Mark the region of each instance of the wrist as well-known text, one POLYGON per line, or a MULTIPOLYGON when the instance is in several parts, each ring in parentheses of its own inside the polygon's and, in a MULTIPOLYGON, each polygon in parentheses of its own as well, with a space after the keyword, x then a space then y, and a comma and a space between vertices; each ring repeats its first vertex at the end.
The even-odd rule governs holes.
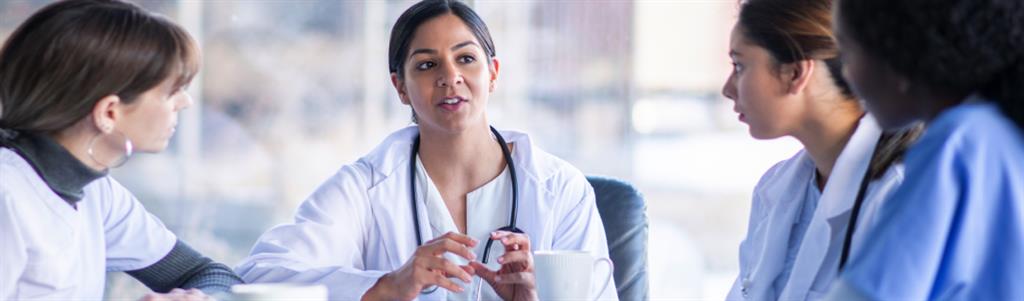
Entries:
POLYGON ((395 298, 389 297, 389 293, 391 290, 387 288, 390 286, 391 274, 389 273, 381 276, 373 286, 365 293, 361 299, 363 301, 397 300, 395 298))

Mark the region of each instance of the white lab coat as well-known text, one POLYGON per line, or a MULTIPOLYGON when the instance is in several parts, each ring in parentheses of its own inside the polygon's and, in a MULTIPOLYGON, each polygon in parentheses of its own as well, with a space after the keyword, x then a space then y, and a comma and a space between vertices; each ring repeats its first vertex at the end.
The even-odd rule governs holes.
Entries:
POLYGON ((145 268, 165 257, 175 245, 177 238, 155 217, 148 212, 131 193, 110 176, 100 178, 83 187, 84 197, 74 208, 52 190, 29 162, 10 149, 0 147, 0 300, 99 300, 103 298, 107 272, 128 271, 145 268))
MULTIPOLYGON (((298 209, 293 223, 277 226, 264 233, 253 248, 250 256, 235 269, 247 282, 266 282, 315 283, 327 285, 331 300, 358 300, 384 274, 397 269, 407 262, 417 247, 410 202, 409 163, 412 142, 419 129, 413 126, 394 132, 373 151, 353 164, 344 166, 313 193, 298 209)), ((520 199, 517 226, 530 237, 533 250, 586 250, 599 257, 608 257, 607 242, 602 222, 596 207, 593 190, 582 173, 567 163, 535 147, 526 134, 502 130, 502 136, 515 146, 512 155, 518 176, 520 199)), ((420 228, 425 241, 432 238, 426 207, 421 198, 418 205, 420 228)), ((447 295, 447 290, 439 289, 432 294, 422 295, 420 299, 443 300, 447 295)), ((613 285, 602 295, 602 299, 617 299, 613 285)), ((595 280, 594 294, 601 289, 595 280)))
MULTIPOLYGON (((872 116, 867 115, 861 119, 855 132, 838 157, 798 251, 790 277, 779 295, 779 300, 815 300, 821 298, 837 275, 840 255, 853 205, 863 177, 882 131, 872 116)), ((790 233, 799 216, 809 183, 814 180, 815 166, 809 155, 803 150, 793 157, 777 164, 764 174, 754 191, 747 236, 740 246, 740 272, 726 300, 769 300, 775 295, 773 283, 785 269, 790 233)), ((903 180, 903 166, 898 164, 889 168, 883 176, 869 184, 852 243, 851 254, 855 253, 863 244, 864 233, 874 224, 873 216, 877 208, 903 180)))

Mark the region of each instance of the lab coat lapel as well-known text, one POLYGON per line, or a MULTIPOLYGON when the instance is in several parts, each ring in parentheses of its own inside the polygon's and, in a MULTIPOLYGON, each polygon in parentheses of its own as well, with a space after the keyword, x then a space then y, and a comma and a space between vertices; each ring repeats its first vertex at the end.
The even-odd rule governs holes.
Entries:
POLYGON ((754 230, 765 234, 750 235, 753 237, 762 237, 763 241, 757 242, 759 250, 755 254, 760 257, 757 261, 757 265, 751 269, 750 275, 744 275, 743 284, 750 292, 751 300, 770 299, 769 293, 773 283, 784 267, 788 248, 788 243, 796 217, 806 196, 806 186, 811 177, 814 167, 809 157, 805 152, 801 152, 799 159, 774 178, 761 195, 755 196, 762 198, 761 202, 770 206, 767 216, 754 230))
MULTIPOLYGON (((373 216, 380 233, 382 249, 386 254, 380 254, 387 257, 387 261, 393 269, 399 267, 408 260, 418 247, 414 233, 416 227, 413 223, 413 217, 412 208, 410 203, 409 182, 410 175, 408 167, 412 140, 418 133, 418 128, 410 126, 391 135, 376 149, 363 159, 372 167, 373 175, 372 185, 367 191, 373 216)), ((425 206, 421 200, 417 200, 418 213, 420 224, 421 235, 424 241, 431 239, 425 211, 425 206)))
MULTIPOLYGON (((371 188, 368 193, 371 200, 379 200, 370 202, 376 224, 381 232, 381 241, 392 268, 396 268, 402 265, 415 251, 417 244, 414 232, 416 227, 413 223, 413 215, 409 197, 409 188, 405 187, 408 181, 399 181, 394 178, 409 176, 407 171, 393 174, 390 178, 371 188)), ((425 241, 431 238, 428 232, 422 230, 430 228, 426 221, 426 215, 424 204, 417 199, 419 212, 421 235, 425 241)))
POLYGON ((822 265, 831 250, 841 250, 833 247, 833 244, 842 244, 847 224, 853 204, 881 132, 874 119, 870 115, 866 115, 860 121, 856 130, 838 157, 818 204, 816 211, 803 240, 788 283, 779 298, 787 300, 804 300, 819 273, 838 273, 831 269, 822 269, 822 265))

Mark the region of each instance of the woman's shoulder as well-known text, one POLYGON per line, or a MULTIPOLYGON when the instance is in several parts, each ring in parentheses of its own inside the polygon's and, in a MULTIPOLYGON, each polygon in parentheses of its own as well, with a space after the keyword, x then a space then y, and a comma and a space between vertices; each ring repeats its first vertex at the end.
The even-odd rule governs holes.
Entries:
POLYGON ((24 189, 40 186, 45 187, 45 183, 28 162, 14 151, 8 148, 0 147, 0 194, 5 195, 31 193, 35 193, 34 189, 24 189))
POLYGON ((805 150, 802 149, 791 157, 777 163, 770 168, 762 175, 754 189, 755 201, 760 196, 767 193, 775 193, 779 190, 787 190, 797 185, 803 188, 806 184, 803 179, 807 178, 811 175, 808 173, 814 170, 814 165, 805 150))
POLYGON ((527 133, 510 130, 505 130, 500 132, 506 141, 513 144, 513 160, 519 169, 524 171, 536 180, 552 185, 557 186, 565 185, 574 182, 585 181, 585 176, 583 172, 569 162, 550 153, 538 146, 527 133))
POLYGON ((948 110, 939 115, 929 126, 921 140, 921 144, 930 147, 942 146, 943 148, 972 149, 988 148, 993 144, 1007 144, 1019 150, 1024 146, 1024 131, 1019 127, 999 109, 998 105, 988 101, 980 100, 959 105, 948 110))
POLYGON ((908 169, 918 170, 938 168, 943 171, 954 172, 950 169, 969 171, 978 170, 982 165, 989 166, 1017 165, 1024 166, 1024 162, 1018 159, 1024 155, 1024 131, 1002 113, 996 104, 985 101, 976 101, 956 106, 948 110, 935 119, 918 142, 909 149, 905 161, 908 169))

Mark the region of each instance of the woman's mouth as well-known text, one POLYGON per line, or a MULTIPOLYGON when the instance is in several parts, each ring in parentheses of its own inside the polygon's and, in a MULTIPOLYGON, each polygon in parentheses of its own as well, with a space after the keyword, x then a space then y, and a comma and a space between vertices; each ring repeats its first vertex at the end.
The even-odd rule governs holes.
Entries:
POLYGON ((454 112, 460 109, 465 102, 466 104, 466 99, 460 96, 454 96, 450 97, 443 98, 439 106, 446 111, 454 112))

